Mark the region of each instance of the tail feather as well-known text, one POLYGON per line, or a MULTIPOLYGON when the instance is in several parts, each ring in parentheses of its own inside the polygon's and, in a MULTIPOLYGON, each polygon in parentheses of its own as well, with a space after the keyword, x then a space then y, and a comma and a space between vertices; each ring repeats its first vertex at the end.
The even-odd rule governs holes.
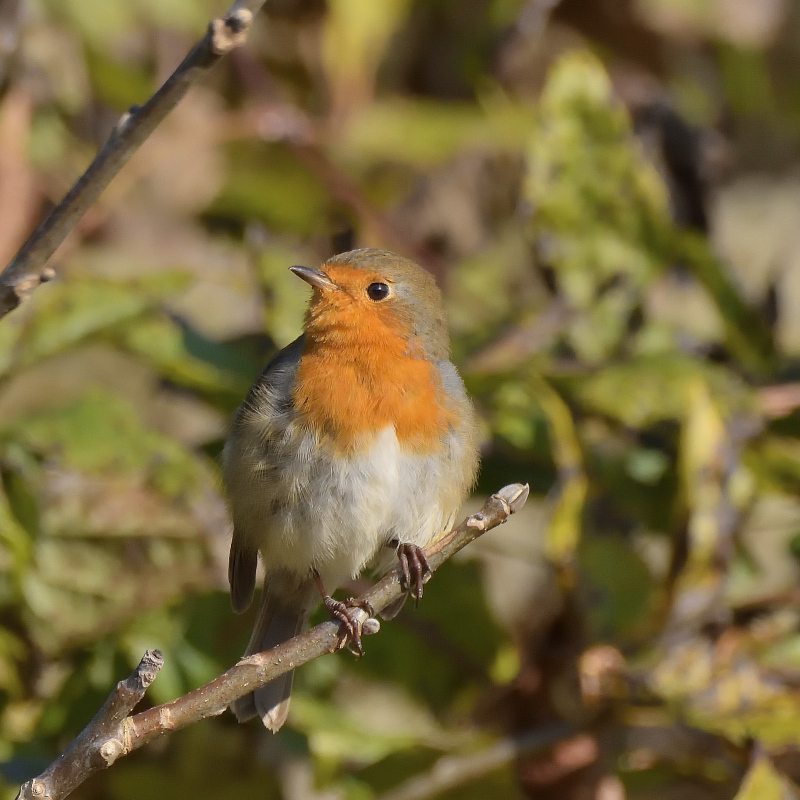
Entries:
POLYGON ((250 548, 243 547, 234 539, 230 551, 228 571, 232 606, 235 613, 243 613, 251 604, 255 585, 258 551, 250 548))
MULTIPOLYGON (((256 624, 244 656, 268 650, 299 634, 305 628, 311 608, 313 595, 306 584, 289 592, 280 591, 279 581, 271 581, 263 587, 256 624)), ((290 671, 234 702, 231 707, 239 722, 245 721, 258 715, 267 729, 276 733, 284 723, 288 715, 294 672, 290 671)))

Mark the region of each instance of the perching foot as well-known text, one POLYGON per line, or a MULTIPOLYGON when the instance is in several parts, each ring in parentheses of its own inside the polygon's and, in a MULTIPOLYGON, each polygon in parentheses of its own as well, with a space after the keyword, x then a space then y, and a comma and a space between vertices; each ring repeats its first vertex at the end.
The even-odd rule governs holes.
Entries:
POLYGON ((368 602, 354 598, 349 598, 344 601, 337 600, 326 594, 323 598, 323 604, 328 613, 342 625, 341 634, 337 649, 349 648, 358 658, 363 657, 364 653, 362 641, 362 630, 363 622, 358 614, 354 613, 357 609, 365 611, 369 617, 373 617, 375 613, 373 608, 368 602))
POLYGON ((413 544, 400 542, 397 546, 397 554, 400 562, 401 574, 401 583, 404 589, 415 598, 415 607, 417 607, 423 595, 423 586, 432 571, 423 549, 413 544))

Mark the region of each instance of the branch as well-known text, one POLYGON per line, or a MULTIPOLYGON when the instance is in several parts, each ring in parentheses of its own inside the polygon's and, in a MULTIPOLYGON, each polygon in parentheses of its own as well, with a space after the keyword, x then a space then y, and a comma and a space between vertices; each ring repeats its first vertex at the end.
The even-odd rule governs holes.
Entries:
POLYGON ((65 797, 91 774, 112 764, 123 752, 125 746, 118 736, 131 712, 143 697, 148 687, 156 677, 165 660, 159 650, 148 650, 131 676, 119 682, 97 714, 60 757, 39 776, 21 787, 18 798, 48 798, 65 797))
MULTIPOLYGON (((326 621, 270 650, 244 658, 219 677, 175 700, 132 716, 130 712, 139 701, 163 664, 163 659, 159 651, 148 651, 135 671, 126 681, 120 682, 99 712, 63 754, 40 775, 26 782, 20 789, 16 800, 63 800, 93 773, 110 766, 117 760, 167 733, 222 713, 232 702, 285 673, 327 653, 335 652, 339 641, 339 623, 326 621)), ((485 532, 503 523, 524 505, 530 492, 527 485, 511 484, 490 497, 479 512, 469 517, 426 551, 432 571, 485 532)), ((361 597, 378 612, 403 596, 398 571, 381 579, 361 597)), ((375 619, 365 624, 364 633, 377 633, 380 627, 375 619)), ((366 612, 361 612, 363 621, 367 622, 366 612)))
POLYGON ((14 309, 38 286, 54 277, 54 271, 45 264, 110 182, 135 152, 193 85, 200 81, 227 52, 243 44, 254 15, 261 9, 265 0, 236 0, 224 17, 212 20, 205 36, 200 40, 156 93, 142 107, 134 106, 124 114, 93 161, 58 205, 30 237, 13 260, 0 275, 0 318, 14 309))

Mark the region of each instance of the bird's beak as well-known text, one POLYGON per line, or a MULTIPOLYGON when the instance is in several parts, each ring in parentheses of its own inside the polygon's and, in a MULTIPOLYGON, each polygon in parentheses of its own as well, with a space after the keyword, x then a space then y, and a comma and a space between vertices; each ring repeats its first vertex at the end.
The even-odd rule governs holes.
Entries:
POLYGON ((293 266, 289 268, 293 273, 313 287, 322 290, 338 289, 339 288, 329 277, 326 273, 320 270, 301 266, 293 266))

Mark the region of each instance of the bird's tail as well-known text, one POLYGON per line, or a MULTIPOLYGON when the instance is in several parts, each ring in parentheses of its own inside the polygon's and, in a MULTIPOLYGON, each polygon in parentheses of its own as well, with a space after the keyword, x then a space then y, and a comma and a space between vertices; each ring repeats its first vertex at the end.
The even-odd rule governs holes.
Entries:
MULTIPOLYGON (((313 583, 290 587, 283 585, 285 581, 275 580, 271 577, 266 579, 262 591, 258 613, 253 632, 244 657, 268 650, 299 634, 306 625, 313 602, 313 583)), ((288 715, 294 672, 290 671, 257 689, 252 693, 236 700, 231 708, 240 723, 258 715, 267 729, 276 733, 284 723, 288 715)))

